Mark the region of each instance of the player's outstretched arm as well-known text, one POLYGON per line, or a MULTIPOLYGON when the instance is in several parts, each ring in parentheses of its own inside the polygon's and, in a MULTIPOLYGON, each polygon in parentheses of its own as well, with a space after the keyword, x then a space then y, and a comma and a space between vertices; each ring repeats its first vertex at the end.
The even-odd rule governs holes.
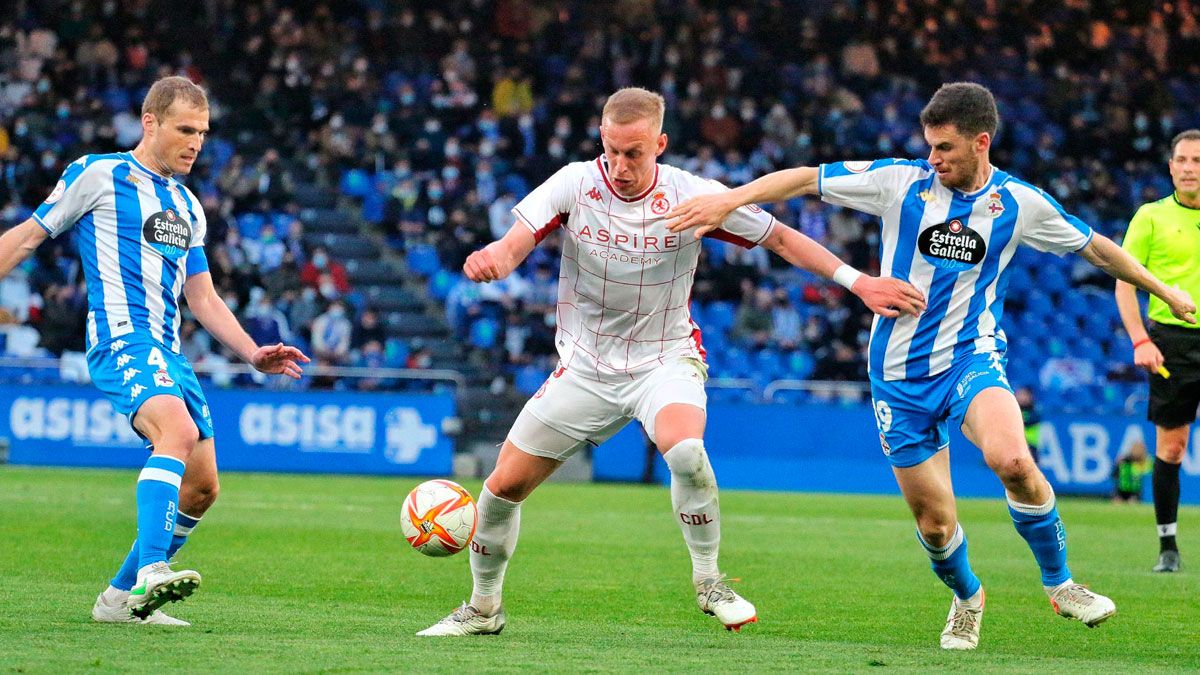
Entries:
POLYGON ((241 326, 236 317, 216 292, 209 271, 190 275, 182 288, 190 309, 201 325, 224 345, 234 351, 238 356, 261 372, 268 374, 281 374, 298 380, 303 372, 302 364, 311 360, 297 348, 281 344, 259 347, 241 326))
POLYGON ((1134 364, 1152 373, 1157 372, 1164 364, 1164 358, 1160 350, 1149 338, 1141 313, 1141 309, 1136 296, 1136 288, 1127 282, 1117 279, 1115 290, 1115 297, 1122 322, 1134 348, 1134 364))
POLYGON ((32 217, 0 235, 0 278, 3 278, 31 255, 38 246, 47 238, 48 234, 32 217))
POLYGON ((463 269, 465 275, 474 282, 488 282, 504 279, 525 260, 537 244, 537 239, 524 223, 517 221, 502 238, 469 255, 464 264, 463 269))
POLYGON ((901 313, 917 316, 924 311, 926 304, 923 294, 909 283, 893 278, 883 278, 866 275, 845 264, 826 248, 799 232, 779 222, 775 222, 773 229, 762 245, 783 258, 793 265, 838 282, 860 298, 874 313, 891 318, 898 317, 901 313))
POLYGON ((1196 323, 1195 315, 1197 307, 1187 291, 1167 287, 1126 251, 1101 234, 1094 234, 1091 241, 1079 252, 1082 257, 1100 269, 1119 280, 1151 293, 1165 302, 1175 317, 1190 323, 1196 323))
POLYGON ((782 201, 796 196, 817 194, 819 169, 812 167, 799 167, 774 172, 763 176, 747 184, 728 191, 694 197, 678 205, 667 214, 669 230, 676 233, 696 227, 694 236, 698 239, 718 227, 733 210, 744 205, 782 201))

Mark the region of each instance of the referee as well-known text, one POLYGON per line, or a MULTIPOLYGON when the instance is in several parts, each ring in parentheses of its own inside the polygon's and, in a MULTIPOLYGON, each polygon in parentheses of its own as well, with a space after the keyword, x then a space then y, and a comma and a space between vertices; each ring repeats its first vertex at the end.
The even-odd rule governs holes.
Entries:
MULTIPOLYGON (((1160 554, 1153 572, 1178 572, 1181 564, 1176 541, 1177 517, 1180 492, 1179 470, 1187 449, 1190 426, 1195 422, 1200 399, 1200 328, 1176 320, 1163 302, 1151 296, 1149 307, 1150 328, 1144 326, 1134 287, 1117 280, 1115 292, 1120 315, 1133 346, 1135 364, 1151 373, 1148 419, 1156 425, 1156 453, 1152 481, 1160 554)), ((1178 134, 1172 141, 1169 168, 1174 188, 1173 195, 1141 206, 1130 223, 1122 246, 1167 285, 1187 291, 1194 297, 1200 297, 1200 129, 1191 129, 1178 134)))

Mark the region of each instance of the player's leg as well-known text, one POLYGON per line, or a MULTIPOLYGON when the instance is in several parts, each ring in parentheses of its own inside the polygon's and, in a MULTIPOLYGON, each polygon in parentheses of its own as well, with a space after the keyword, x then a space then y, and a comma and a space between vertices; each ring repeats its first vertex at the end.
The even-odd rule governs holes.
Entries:
POLYGON ((200 575, 191 570, 172 571, 167 564, 167 553, 172 541, 178 508, 180 489, 186 464, 199 440, 199 432, 182 399, 177 395, 159 394, 147 398, 137 410, 133 419, 134 427, 152 444, 153 452, 139 476, 137 492, 138 518, 138 549, 139 553, 137 583, 131 590, 128 605, 135 616, 146 617, 165 603, 183 599, 192 593, 200 582, 200 575))
POLYGON ((557 370, 548 380, 545 388, 526 404, 506 438, 494 469, 485 481, 477 503, 477 525, 470 552, 473 586, 471 599, 437 624, 416 634, 422 636, 460 636, 500 633, 506 622, 502 601, 502 586, 507 566, 515 550, 519 531, 521 505, 528 496, 566 460, 592 440, 599 444, 627 423, 594 387, 557 370), (553 427, 542 419, 555 420, 563 429, 553 427))
POLYGON ((948 448, 943 448, 924 461, 911 466, 893 466, 893 471, 902 493, 916 521, 918 541, 931 561, 931 568, 941 581, 953 591, 954 596, 940 640, 943 649, 965 650, 976 648, 979 640, 985 597, 981 583, 969 563, 967 536, 958 520, 950 473, 948 448))
POLYGON ((930 561, 933 572, 953 593, 951 605, 940 639, 941 648, 960 650, 976 648, 979 640, 984 603, 984 591, 970 564, 967 537, 958 520, 949 467, 948 426, 943 416, 946 384, 942 382, 912 382, 871 379, 873 405, 882 448, 891 465, 899 487, 916 521, 917 539, 930 561))
POLYGON ((1178 510, 1180 497, 1180 467, 1187 450, 1190 425, 1167 427, 1156 425, 1156 450, 1152 476, 1152 481, 1155 516, 1160 545, 1159 559, 1152 571, 1169 573, 1180 571, 1180 559, 1176 539, 1178 510))
MULTIPOLYGON (((167 551, 167 560, 171 559, 186 542, 206 511, 216 500, 219 488, 213 439, 209 438, 199 442, 190 457, 181 483, 178 509, 171 543, 167 551)), ((136 539, 132 548, 106 590, 98 597, 93 609, 93 617, 99 622, 141 622, 153 624, 186 626, 190 623, 169 616, 160 611, 155 611, 145 619, 139 620, 130 613, 127 606, 130 591, 136 583, 139 564, 139 548, 136 539)))
POLYGON ((1031 456, 1024 435, 1021 413, 1013 393, 1006 386, 994 385, 962 397, 967 406, 961 430, 982 452, 986 462, 1004 484, 1014 525, 1029 546, 1041 571, 1042 584, 1057 612, 1065 617, 1078 619, 1090 626, 1097 625, 1116 613, 1115 606, 1110 599, 1092 592, 1073 581, 1068 565, 1065 527, 1059 515, 1053 490, 1031 456))

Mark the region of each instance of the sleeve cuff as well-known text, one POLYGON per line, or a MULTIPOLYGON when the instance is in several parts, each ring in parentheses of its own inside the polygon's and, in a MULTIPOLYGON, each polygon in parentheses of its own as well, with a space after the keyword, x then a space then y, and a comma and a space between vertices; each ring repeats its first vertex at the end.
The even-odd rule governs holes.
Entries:
POLYGON ((56 238, 56 233, 44 223, 41 217, 40 217, 36 212, 32 214, 32 217, 38 225, 44 229, 51 238, 56 238))

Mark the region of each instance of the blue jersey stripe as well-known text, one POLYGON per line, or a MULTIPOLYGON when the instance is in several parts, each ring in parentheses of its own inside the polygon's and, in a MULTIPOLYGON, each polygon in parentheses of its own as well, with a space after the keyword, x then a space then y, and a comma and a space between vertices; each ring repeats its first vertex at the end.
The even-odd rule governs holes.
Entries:
MULTIPOLYGON (((1000 190, 1001 202, 1004 207, 1003 213, 993 220, 992 232, 988 244, 988 250, 993 253, 983 261, 979 277, 976 281, 967 312, 967 319, 957 337, 954 356, 955 360, 974 352, 974 342, 979 336, 979 318, 984 308, 987 288, 996 280, 999 273, 994 302, 989 309, 994 317, 998 333, 1001 318, 1008 277, 1008 266, 1002 272, 999 267, 1002 253, 1013 237, 1019 215, 1020 206, 1008 190, 1000 190)), ((999 179, 996 184, 1001 184, 1004 179, 999 179)))
POLYGON ((132 327, 149 330, 149 314, 146 301, 146 292, 142 277, 141 251, 142 247, 142 211, 136 186, 128 180, 131 170, 129 164, 120 164, 113 170, 113 182, 117 230, 119 266, 132 327))
MULTIPOLYGON (((927 298, 927 309, 920 317, 906 356, 906 378, 921 378, 929 375, 933 349, 942 321, 945 319, 960 271, 935 267, 934 273, 927 298)), ((975 201, 962 198, 959 194, 955 193, 945 221, 960 220, 965 227, 969 227, 975 201)), ((919 251, 913 255, 920 255, 919 251)))
MULTIPOLYGON (((907 282, 911 271, 911 260, 915 250, 917 238, 927 202, 919 198, 919 193, 929 189, 933 184, 936 175, 932 175, 911 185, 903 201, 899 218, 898 237, 891 268, 890 276, 907 282)), ((870 341, 869 363, 872 374, 882 378, 887 347, 896 322, 893 318, 879 317, 875 330, 870 341)))
MULTIPOLYGON (((75 227, 77 244, 86 282, 88 305, 94 314, 98 342, 104 342, 112 337, 104 310, 104 290, 100 275, 96 250, 96 231, 93 212, 89 212, 78 221, 75 227)), ((88 344, 88 348, 95 346, 88 344)))
MULTIPOLYGON (((179 263, 163 255, 162 260, 161 283, 161 296, 164 303, 164 312, 162 330, 162 342, 167 348, 172 348, 175 339, 174 330, 174 322, 177 311, 177 300, 174 294, 174 286, 179 274, 179 263)), ((177 210, 175 203, 165 185, 154 180, 155 193, 160 203, 160 210, 164 211, 168 209, 177 210)), ((186 250, 183 255, 187 255, 186 250)))

